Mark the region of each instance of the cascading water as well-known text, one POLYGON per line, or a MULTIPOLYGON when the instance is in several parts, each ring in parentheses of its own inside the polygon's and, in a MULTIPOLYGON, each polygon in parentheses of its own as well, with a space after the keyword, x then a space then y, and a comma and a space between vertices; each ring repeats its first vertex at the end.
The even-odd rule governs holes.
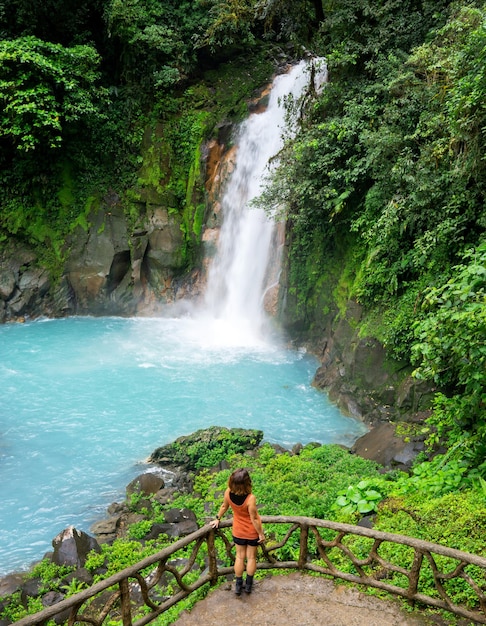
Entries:
POLYGON ((265 321, 263 294, 270 285, 265 283, 267 276, 276 274, 268 272, 274 238, 275 222, 264 210, 249 207, 251 201, 260 194, 271 163, 283 146, 284 138, 290 138, 294 133, 298 120, 288 114, 285 105, 286 98, 298 101, 313 80, 312 90, 318 89, 325 78, 325 71, 315 71, 314 62, 324 66, 323 61, 301 61, 286 74, 278 76, 273 83, 267 108, 263 113, 253 113, 241 127, 236 142, 238 147, 236 164, 222 199, 223 224, 220 232, 218 250, 210 268, 205 299, 205 312, 219 321, 219 331, 230 326, 231 332, 236 333, 244 346, 259 337, 265 321))

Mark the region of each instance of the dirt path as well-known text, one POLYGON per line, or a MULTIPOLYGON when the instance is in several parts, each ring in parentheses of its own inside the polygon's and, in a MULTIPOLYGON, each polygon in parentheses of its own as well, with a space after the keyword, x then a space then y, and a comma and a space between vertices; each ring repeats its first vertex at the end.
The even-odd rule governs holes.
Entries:
POLYGON ((269 576, 263 580, 255 581, 252 594, 248 595, 243 592, 240 598, 235 595, 233 584, 227 583, 212 591, 189 612, 184 612, 176 622, 176 626, 213 626, 225 624, 233 626, 413 626, 429 626, 436 623, 416 614, 410 615, 399 606, 398 602, 381 600, 364 594, 356 590, 334 583, 330 580, 308 576, 298 573, 293 573, 287 576, 269 576))

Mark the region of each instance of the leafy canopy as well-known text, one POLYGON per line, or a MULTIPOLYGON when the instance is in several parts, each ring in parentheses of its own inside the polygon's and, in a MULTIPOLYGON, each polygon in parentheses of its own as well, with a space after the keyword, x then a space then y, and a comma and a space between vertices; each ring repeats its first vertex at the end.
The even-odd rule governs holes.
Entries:
POLYGON ((438 394, 434 415, 430 421, 436 426, 438 438, 444 438, 452 446, 460 444, 459 454, 466 457, 471 464, 485 470, 484 455, 486 448, 486 244, 482 242, 477 248, 465 252, 462 263, 454 268, 453 277, 444 285, 429 288, 425 296, 423 307, 427 310, 427 316, 417 324, 415 330, 418 342, 413 346, 413 354, 417 364, 416 377, 435 381, 446 393, 438 394))
POLYGON ((163 88, 177 83, 188 75, 196 66, 196 57, 192 38, 207 25, 208 16, 199 4, 188 0, 166 0, 162 2, 158 0, 110 0, 105 9, 105 18, 110 38, 114 39, 118 53, 114 68, 116 77, 125 85, 141 85, 144 89, 163 88))
POLYGON ((50 148, 60 147, 67 124, 79 121, 86 117, 99 115, 98 101, 105 93, 97 84, 99 77, 99 56, 92 46, 82 45, 66 48, 61 45, 42 41, 31 35, 17 39, 0 41, 0 138, 6 139, 20 151, 29 151, 40 145, 50 148))

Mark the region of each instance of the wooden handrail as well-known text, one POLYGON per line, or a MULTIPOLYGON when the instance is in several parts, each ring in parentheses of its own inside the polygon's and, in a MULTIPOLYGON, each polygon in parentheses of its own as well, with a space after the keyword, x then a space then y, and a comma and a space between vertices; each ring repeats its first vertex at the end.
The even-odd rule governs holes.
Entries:
MULTIPOLYGON (((442 609, 480 624, 486 624, 486 558, 410 537, 327 520, 294 516, 262 516, 263 524, 286 524, 290 527, 281 542, 262 545, 262 557, 256 565, 259 570, 293 569, 315 572, 357 584, 380 589, 414 602, 442 609), (413 551, 408 564, 390 562, 379 551, 387 542, 406 546, 413 551), (454 603, 447 591, 452 580, 475 594, 474 607, 454 603), (291 543, 294 533, 298 533, 298 557, 294 560, 283 560, 278 557, 295 550, 291 543), (359 536, 370 540, 371 545, 366 548, 361 544, 357 547, 347 540, 353 536, 359 536), (400 575, 403 586, 387 582, 390 576, 400 575), (352 565, 353 573, 341 569, 343 561, 352 565), (433 590, 427 591, 425 579, 433 580, 433 590), (330 531, 333 537, 324 538, 322 530, 330 531), (425 568, 430 568, 428 577, 423 575, 425 568)), ((65 612, 68 625, 79 623, 101 626, 107 618, 119 620, 125 626, 144 626, 195 591, 208 584, 213 585, 222 577, 232 574, 234 559, 231 542, 223 531, 231 525, 231 520, 222 521, 217 531, 207 525, 137 563, 50 607, 15 622, 19 626, 32 626, 43 623, 57 615, 65 612), (163 577, 172 576, 177 590, 171 596, 164 595, 163 577), (191 553, 181 566, 172 562, 176 553, 187 550, 190 545, 191 553), (186 580, 194 577, 194 567, 198 559, 204 568, 195 580, 186 580), (222 565, 218 561, 218 549, 225 554, 230 565, 222 565)))

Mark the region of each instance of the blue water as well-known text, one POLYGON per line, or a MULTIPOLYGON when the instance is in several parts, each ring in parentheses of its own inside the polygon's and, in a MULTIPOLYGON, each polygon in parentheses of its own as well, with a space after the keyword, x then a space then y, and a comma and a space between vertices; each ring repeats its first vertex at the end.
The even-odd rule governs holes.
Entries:
POLYGON ((104 517, 107 505, 124 497, 124 488, 136 475, 149 469, 144 460, 157 447, 196 430, 213 425, 263 429, 266 440, 290 447, 297 442, 335 442, 350 445, 366 430, 362 424, 344 416, 310 384, 318 363, 302 351, 292 351, 277 342, 234 340, 227 329, 187 319, 70 318, 0 325, 0 575, 29 566, 51 548, 51 540, 69 524, 88 532, 93 522, 104 517))

